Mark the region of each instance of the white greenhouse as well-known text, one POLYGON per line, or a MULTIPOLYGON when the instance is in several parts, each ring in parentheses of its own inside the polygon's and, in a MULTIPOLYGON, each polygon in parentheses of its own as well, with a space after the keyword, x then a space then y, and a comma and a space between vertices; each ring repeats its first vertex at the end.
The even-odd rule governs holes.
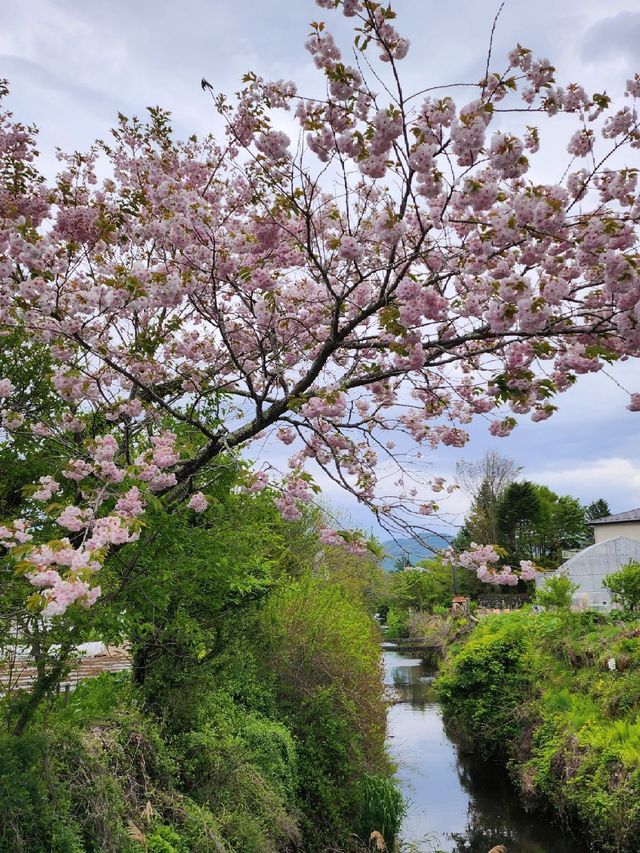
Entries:
POLYGON ((599 542, 577 553, 568 560, 554 573, 547 573, 537 581, 537 585, 542 585, 545 579, 555 574, 567 576, 579 587, 574 594, 573 599, 574 606, 581 609, 609 610, 612 606, 611 595, 603 585, 603 578, 617 571, 631 560, 640 561, 640 541, 624 536, 616 536, 599 542))

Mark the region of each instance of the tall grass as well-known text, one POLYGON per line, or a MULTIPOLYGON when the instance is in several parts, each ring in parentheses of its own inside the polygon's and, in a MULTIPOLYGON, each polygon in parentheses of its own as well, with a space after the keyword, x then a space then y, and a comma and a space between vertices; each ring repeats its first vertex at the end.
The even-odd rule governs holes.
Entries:
POLYGON ((360 807, 359 830, 358 834, 363 841, 368 842, 373 833, 379 833, 383 838, 389 851, 394 851, 396 841, 406 809, 404 801, 402 796, 392 779, 380 775, 366 774, 361 780, 358 786, 358 798, 360 807))

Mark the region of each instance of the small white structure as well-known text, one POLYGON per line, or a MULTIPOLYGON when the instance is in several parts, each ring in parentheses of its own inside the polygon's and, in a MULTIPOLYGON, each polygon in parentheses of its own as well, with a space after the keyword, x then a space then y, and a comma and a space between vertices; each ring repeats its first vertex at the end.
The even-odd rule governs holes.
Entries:
POLYGON ((543 585, 546 578, 555 575, 562 575, 570 578, 579 587, 573 597, 574 606, 579 609, 610 610, 612 605, 611 595, 603 585, 603 578, 619 570, 631 560, 640 561, 640 537, 636 539, 625 536, 618 536, 597 542, 569 559, 553 573, 546 573, 535 582, 537 586, 543 585))
POLYGON ((596 544, 608 539, 619 537, 624 537, 640 541, 640 508, 627 511, 591 521, 589 525, 593 527, 594 533, 594 539, 596 544))

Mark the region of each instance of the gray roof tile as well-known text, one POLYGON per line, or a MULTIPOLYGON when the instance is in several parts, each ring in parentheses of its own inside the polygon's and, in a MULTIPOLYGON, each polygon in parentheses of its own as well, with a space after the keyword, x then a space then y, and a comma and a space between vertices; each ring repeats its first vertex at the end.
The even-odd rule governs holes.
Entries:
POLYGON ((590 521, 589 524, 593 525, 613 523, 640 522, 640 508, 635 509, 590 521))

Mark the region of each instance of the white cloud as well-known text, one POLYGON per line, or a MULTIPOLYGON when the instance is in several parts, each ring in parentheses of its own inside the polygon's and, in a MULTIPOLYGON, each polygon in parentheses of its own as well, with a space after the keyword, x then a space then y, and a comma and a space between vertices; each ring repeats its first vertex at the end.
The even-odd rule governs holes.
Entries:
POLYGON ((615 15, 597 21, 587 32, 583 40, 582 56, 588 62, 598 62, 604 60, 619 62, 630 61, 640 68, 640 12, 623 11, 615 15))
POLYGON ((561 494, 572 494, 587 502, 603 497, 609 501, 613 513, 622 512, 640 506, 640 462, 620 457, 600 457, 591 460, 578 467, 570 467, 527 471, 527 475, 530 479, 544 484, 561 494))

